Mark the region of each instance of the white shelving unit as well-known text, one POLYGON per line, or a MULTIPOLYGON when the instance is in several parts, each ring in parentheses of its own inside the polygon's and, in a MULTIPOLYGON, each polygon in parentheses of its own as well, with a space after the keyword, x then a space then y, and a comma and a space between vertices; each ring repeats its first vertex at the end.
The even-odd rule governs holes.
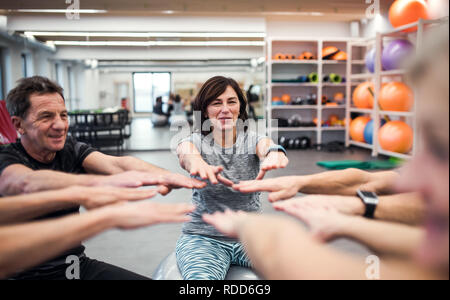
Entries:
MULTIPOLYGON (((376 47, 375 73, 364 73, 354 74, 351 67, 348 62, 347 73, 348 81, 346 91, 347 96, 346 103, 346 117, 348 121, 352 112, 367 114, 374 120, 373 145, 350 140, 349 127, 349 121, 346 125, 346 147, 352 145, 372 150, 372 156, 376 157, 380 154, 403 159, 410 159, 415 153, 417 149, 418 135, 416 120, 417 101, 414 101, 414 106, 411 112, 381 111, 378 104, 379 95, 382 83, 388 80, 393 79, 402 81, 406 74, 406 70, 398 70, 382 71, 381 54, 385 40, 395 38, 408 38, 411 40, 415 40, 416 52, 421 51, 423 35, 425 27, 436 25, 441 25, 448 24, 448 17, 437 20, 420 20, 417 22, 403 26, 391 31, 383 33, 377 33, 374 38, 356 41, 349 41, 347 51, 350 62, 353 58, 353 48, 358 47, 363 48, 376 47), (392 117, 397 117, 403 120, 407 120, 412 126, 414 134, 414 139, 412 151, 407 154, 396 153, 387 151, 381 148, 378 141, 378 133, 380 125, 380 118, 385 116, 392 117), (375 86, 374 97, 374 109, 360 109, 352 107, 352 86, 363 81, 373 81, 375 86), (405 33, 403 30, 418 26, 416 33, 405 33)), ((417 91, 413 89, 415 95, 417 95, 417 91)))
MULTIPOLYGON (((308 132, 315 134, 315 141, 318 145, 322 144, 324 132, 345 132, 345 126, 339 127, 325 127, 321 126, 324 116, 331 113, 335 113, 344 117, 347 106, 345 104, 336 106, 328 106, 322 105, 322 97, 327 91, 331 93, 337 92, 341 92, 345 95, 348 84, 344 83, 336 84, 322 81, 327 69, 338 70, 332 73, 338 73, 342 76, 347 76, 348 72, 348 65, 347 61, 343 61, 323 60, 321 54, 324 47, 335 44, 341 51, 346 51, 348 43, 355 40, 350 38, 345 39, 333 38, 304 38, 272 37, 266 39, 267 70, 266 75, 266 91, 267 99, 266 108, 269 132, 288 133, 299 132, 303 133, 308 132), (317 117, 317 125, 314 127, 285 127, 275 128, 270 121, 276 116, 281 114, 287 118, 292 115, 300 113, 308 118, 306 121, 312 121, 317 117), (305 69, 318 74, 319 83, 281 83, 273 82, 274 78, 282 77, 296 68, 305 69), (275 96, 280 96, 285 93, 293 96, 304 95, 312 93, 317 95, 317 105, 288 105, 276 106, 272 105, 272 98, 275 96), (298 55, 305 51, 311 52, 318 58, 314 60, 274 60, 273 58, 278 52, 285 53, 292 53, 298 55)), ((350 62, 350 66, 355 65, 364 65, 364 61, 360 59, 350 62)), ((307 74, 298 73, 298 76, 307 74)), ((344 135, 340 139, 344 140, 344 135)))

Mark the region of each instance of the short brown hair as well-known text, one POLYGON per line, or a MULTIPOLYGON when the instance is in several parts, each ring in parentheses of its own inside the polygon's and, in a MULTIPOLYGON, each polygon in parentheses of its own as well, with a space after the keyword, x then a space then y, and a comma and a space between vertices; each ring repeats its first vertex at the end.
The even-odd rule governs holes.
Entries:
POLYGON ((237 95, 240 103, 240 112, 239 119, 245 122, 248 118, 247 109, 247 101, 241 89, 238 84, 234 79, 221 76, 218 76, 211 78, 203 84, 194 101, 193 105, 194 111, 201 111, 201 121, 199 125, 198 122, 194 122, 195 126, 200 126, 200 128, 193 127, 195 132, 200 132, 204 135, 207 135, 211 132, 208 130, 202 130, 202 126, 207 119, 209 118, 205 117, 207 108, 210 103, 215 100, 226 91, 227 87, 230 86, 233 88, 237 95))
POLYGON ((6 103, 7 109, 10 115, 25 118, 30 107, 31 106, 30 97, 33 94, 40 94, 38 95, 58 93, 64 100, 63 89, 59 84, 54 82, 47 78, 39 76, 33 76, 35 77, 24 78, 20 79, 17 86, 9 92, 6 99, 6 103))

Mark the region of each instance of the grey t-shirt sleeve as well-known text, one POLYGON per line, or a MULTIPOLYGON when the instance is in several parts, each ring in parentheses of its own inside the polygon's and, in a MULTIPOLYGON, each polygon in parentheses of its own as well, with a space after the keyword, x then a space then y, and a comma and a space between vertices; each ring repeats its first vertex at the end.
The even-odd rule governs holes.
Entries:
POLYGON ((185 142, 189 142, 195 145, 195 146, 200 152, 202 139, 201 136, 202 135, 198 133, 194 133, 189 136, 182 139, 178 142, 178 146, 179 145, 185 142))

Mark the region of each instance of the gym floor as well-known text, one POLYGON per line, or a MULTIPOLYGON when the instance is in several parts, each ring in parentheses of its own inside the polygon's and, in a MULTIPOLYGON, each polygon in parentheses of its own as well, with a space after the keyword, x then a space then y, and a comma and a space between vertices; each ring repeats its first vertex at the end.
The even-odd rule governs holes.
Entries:
MULTIPOLYGON (((116 230, 112 230, 98 236, 84 243, 86 247, 86 254, 90 257, 127 269, 140 274, 151 277, 161 261, 174 250, 176 243, 181 231, 181 224, 165 224, 128 232, 116 230)), ((342 153, 331 153, 315 151, 290 151, 288 155, 290 163, 286 169, 269 172, 265 178, 292 175, 298 175, 318 173, 324 170, 316 166, 316 161, 327 160, 345 160, 349 159, 370 160, 370 152, 359 149, 353 149, 342 153)), ((126 155, 131 155, 146 161, 165 168, 173 172, 187 174, 179 165, 176 155, 168 151, 149 151, 127 152, 126 155)), ((330 245, 343 251, 355 253, 361 255, 361 260, 371 253, 367 249, 355 242, 343 239, 332 242, 330 245)), ((155 201, 169 203, 190 203, 191 191, 184 189, 174 191, 165 197, 159 195, 148 201, 155 201)), ((278 214, 267 201, 267 193, 263 193, 261 198, 263 205, 263 213, 278 214)), ((161 139, 157 143, 161 146, 161 139)), ((132 132, 135 137, 137 132, 132 132)))

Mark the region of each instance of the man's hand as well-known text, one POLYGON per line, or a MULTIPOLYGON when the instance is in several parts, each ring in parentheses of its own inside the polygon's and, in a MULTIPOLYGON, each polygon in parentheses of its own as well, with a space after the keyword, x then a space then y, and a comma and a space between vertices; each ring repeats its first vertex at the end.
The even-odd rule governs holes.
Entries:
POLYGON ((117 188, 119 187, 91 187, 73 186, 66 189, 70 196, 74 198, 80 199, 78 204, 89 210, 116 203, 126 201, 132 201, 148 199, 153 197, 159 192, 154 189, 117 188))
POLYGON ((154 185, 165 186, 165 187, 158 190, 163 194, 167 194, 172 188, 186 188, 190 189, 195 188, 201 189, 206 185, 204 182, 178 174, 169 172, 168 171, 156 173, 137 171, 129 171, 121 173, 102 177, 97 183, 97 185, 106 186, 127 187, 134 188, 144 186, 154 185))
POLYGON ((269 197, 269 201, 273 202, 286 199, 289 199, 297 195, 298 192, 301 187, 301 183, 298 176, 285 176, 287 177, 282 177, 270 179, 260 180, 244 181, 233 185, 233 189, 234 189, 243 193, 250 193, 257 192, 261 191, 270 192, 269 197))
POLYGON ((116 227, 120 229, 133 229, 156 224, 163 223, 177 223, 190 221, 191 218, 187 215, 195 210, 195 206, 188 204, 163 204, 145 201, 144 202, 119 204, 109 207, 109 212, 112 213, 113 221, 116 227))
POLYGON ((272 170, 281 168, 285 168, 288 164, 289 160, 283 152, 277 151, 279 152, 270 152, 266 157, 262 163, 261 166, 260 171, 256 179, 257 180, 262 180, 264 177, 266 172, 272 170))
POLYGON ((357 197, 343 196, 314 195, 313 195, 309 195, 311 196, 298 197, 285 201, 281 201, 273 204, 273 207, 278 210, 284 211, 287 206, 291 209, 295 209, 298 207, 312 206, 317 207, 324 207, 328 208, 333 209, 343 214, 350 215, 355 215, 362 216, 365 211, 365 207, 361 200, 357 197))
POLYGON ((246 221, 250 214, 241 211, 235 212, 228 210, 224 211, 226 212, 217 212, 213 214, 206 214, 202 217, 205 222, 213 226, 220 232, 231 238, 238 238, 238 230, 242 227, 242 223, 246 221))
POLYGON ((283 211, 297 218, 306 223, 306 224, 310 229, 312 236, 322 242, 329 241, 339 237, 342 230, 346 226, 350 226, 350 222, 355 217, 340 213, 334 206, 325 204, 320 202, 316 203, 308 201, 295 201, 301 198, 296 198, 298 199, 274 203, 274 207, 278 210, 283 211))

